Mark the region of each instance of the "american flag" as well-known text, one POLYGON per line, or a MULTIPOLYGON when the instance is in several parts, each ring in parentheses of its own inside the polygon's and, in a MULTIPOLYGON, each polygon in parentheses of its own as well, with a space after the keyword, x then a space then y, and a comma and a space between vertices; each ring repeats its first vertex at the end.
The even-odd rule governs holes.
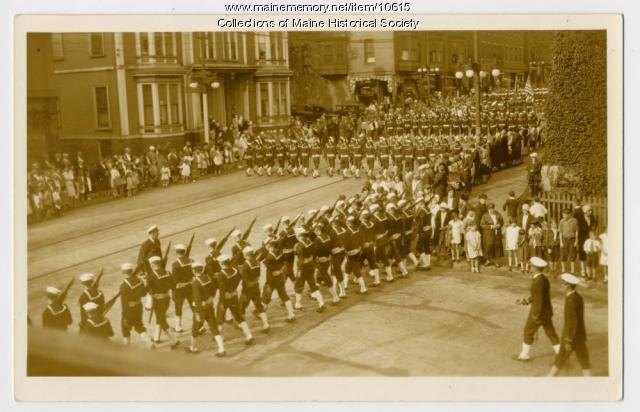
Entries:
POLYGON ((528 75, 524 89, 524 91, 528 97, 532 98, 534 97, 534 93, 533 88, 531 84, 531 79, 528 75))

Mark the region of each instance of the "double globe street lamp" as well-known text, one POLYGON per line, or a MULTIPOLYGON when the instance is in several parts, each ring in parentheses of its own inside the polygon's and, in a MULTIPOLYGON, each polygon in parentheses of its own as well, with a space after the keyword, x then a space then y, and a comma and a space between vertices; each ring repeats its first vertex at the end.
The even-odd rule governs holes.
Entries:
POLYGON ((210 140, 209 110, 208 109, 208 89, 214 90, 219 88, 220 84, 215 75, 211 75, 205 69, 198 71, 192 71, 190 75, 191 81, 189 84, 190 89, 198 91, 201 95, 203 119, 204 142, 208 144, 210 140))

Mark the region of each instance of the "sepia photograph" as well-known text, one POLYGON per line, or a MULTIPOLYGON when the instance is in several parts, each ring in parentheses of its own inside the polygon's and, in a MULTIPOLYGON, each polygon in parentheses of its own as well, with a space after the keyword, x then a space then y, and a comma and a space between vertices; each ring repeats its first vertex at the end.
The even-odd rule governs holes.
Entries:
POLYGON ((608 223, 621 221, 622 147, 620 116, 611 117, 612 76, 611 31, 608 27, 536 29, 530 25, 433 28, 412 16, 411 26, 395 29, 289 30, 252 31, 224 18, 211 18, 210 32, 194 23, 192 32, 166 24, 165 31, 120 31, 32 30, 24 33, 24 108, 25 169, 21 173, 24 229, 24 285, 15 288, 25 302, 14 318, 24 330, 23 358, 15 357, 28 378, 181 377, 297 378, 326 377, 361 378, 478 377, 571 379, 620 378, 622 289, 621 250, 609 257, 611 247, 622 243, 621 226, 608 223))

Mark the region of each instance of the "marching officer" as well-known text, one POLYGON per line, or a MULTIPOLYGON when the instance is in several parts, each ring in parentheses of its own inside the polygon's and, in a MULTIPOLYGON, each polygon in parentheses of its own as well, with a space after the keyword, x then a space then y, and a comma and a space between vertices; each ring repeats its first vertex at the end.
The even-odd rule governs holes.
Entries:
POLYGON ((310 150, 309 146, 306 142, 301 140, 299 143, 300 165, 302 172, 303 176, 307 177, 308 175, 309 164, 310 154, 310 150))
POLYGON ((284 140, 279 140, 275 145, 276 151, 275 156, 277 163, 278 168, 277 172, 278 176, 283 176, 285 168, 285 153, 286 149, 284 140))
POLYGON ((349 163, 350 163, 349 147, 346 142, 345 138, 341 138, 338 147, 338 151, 340 158, 340 167, 343 178, 348 178, 348 171, 350 167, 349 163))
POLYGON ((222 357, 226 355, 223 338, 216 320, 214 305, 213 300, 217 292, 218 285, 216 281, 205 269, 204 265, 198 261, 194 261, 191 265, 194 277, 191 282, 191 290, 193 298, 193 318, 190 343, 187 351, 191 353, 198 353, 197 342, 197 338, 201 333, 202 326, 206 323, 217 345, 216 357, 222 357))
POLYGON ((352 156, 352 175, 359 179, 360 175, 360 170, 362 167, 362 162, 364 155, 362 146, 360 142, 360 138, 354 138, 351 143, 350 149, 352 156))
POLYGON ((298 174, 299 152, 298 147, 294 139, 290 139, 289 144, 287 148, 288 160, 288 172, 296 177, 298 174))
POLYGON ((582 370, 583 376, 591 376, 589 354, 586 345, 586 330, 584 318, 584 305, 582 297, 576 290, 576 286, 581 284, 580 278, 565 272, 560 276, 565 286, 564 326, 561 339, 562 343, 559 353, 555 357, 554 364, 549 372, 548 376, 556 376, 574 351, 582 370))
POLYGON ((146 329, 143 323, 143 310, 142 299, 148 292, 148 288, 144 281, 134 274, 134 266, 129 263, 123 263, 120 267, 122 273, 125 277, 119 288, 121 305, 121 329, 124 344, 129 345, 130 341, 131 329, 135 330, 151 349, 156 347, 146 332, 146 329))
POLYGON ((257 176, 262 176, 264 172, 264 163, 266 151, 264 146, 260 140, 256 140, 255 153, 255 168, 257 176))
POLYGON ((367 175, 370 179, 373 175, 375 169, 376 151, 376 147, 371 139, 367 139, 365 146, 365 152, 367 168, 367 175))
POLYGON ((192 264, 193 260, 186 255, 186 247, 182 244, 177 244, 174 249, 178 257, 173 263, 171 273, 175 287, 173 290, 173 297, 175 313, 175 323, 174 330, 177 332, 182 332, 182 313, 185 299, 191 308, 193 303, 191 289, 191 285, 193 278, 192 264))
POLYGON ((62 299, 62 291, 52 286, 46 287, 47 306, 42 314, 42 323, 43 327, 67 331, 68 326, 72 324, 72 317, 69 309, 62 299))
POLYGON ((558 354, 560 350, 560 343, 552 321, 553 311, 551 303, 550 290, 550 284, 543 272, 547 264, 543 259, 534 256, 529 261, 534 273, 533 274, 529 298, 518 299, 517 303, 531 306, 524 330, 524 339, 521 352, 513 358, 518 361, 527 362, 530 358, 529 353, 537 332, 538 328, 542 326, 552 344, 554 352, 558 354))
POLYGON ((137 261, 138 267, 137 269, 147 274, 151 272, 151 267, 148 260, 153 256, 162 256, 161 245, 159 238, 159 230, 158 226, 154 224, 147 229, 147 237, 140 247, 137 261))
POLYGON ((336 160, 337 155, 335 142, 333 137, 329 137, 328 141, 325 146, 325 156, 327 160, 328 166, 327 173, 331 178, 335 172, 336 160))

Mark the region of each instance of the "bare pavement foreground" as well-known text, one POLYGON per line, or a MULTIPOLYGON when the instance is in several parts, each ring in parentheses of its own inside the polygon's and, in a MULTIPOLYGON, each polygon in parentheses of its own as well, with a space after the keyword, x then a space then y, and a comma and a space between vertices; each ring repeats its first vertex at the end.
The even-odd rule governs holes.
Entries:
MULTIPOLYGON (((201 349, 210 349, 198 355, 183 355, 186 362, 211 363, 211 375, 219 374, 217 365, 246 367, 247 374, 265 375, 338 376, 368 375, 377 376, 540 376, 546 373, 553 359, 552 348, 541 329, 532 351, 532 360, 525 365, 510 359, 519 349, 528 308, 516 305, 515 300, 528 294, 530 276, 491 267, 478 274, 470 274, 464 265, 453 268, 436 266, 429 272, 413 272, 409 278, 374 288, 365 296, 355 295, 353 285, 349 297, 321 314, 314 312, 315 302, 308 298, 294 325, 284 322, 284 310, 275 298, 268 311, 273 331, 269 336, 260 334, 260 322, 248 312, 248 320, 256 338, 254 346, 246 347, 240 331, 227 324, 224 331, 228 358, 214 358, 210 333, 200 338, 201 349)), ((30 227, 28 233, 28 313, 38 327, 41 313, 45 306, 44 289, 47 285, 63 286, 72 277, 88 271, 98 273, 102 267, 106 271, 100 286, 108 299, 115 294, 122 279, 118 269, 122 262, 135 262, 139 244, 144 240, 146 227, 159 224, 163 249, 171 239, 174 244, 187 242, 192 233, 196 234, 191 257, 205 257, 205 238, 221 237, 234 226, 244 230, 254 216, 258 218, 249 240, 256 245, 262 238, 261 225, 275 222, 283 215, 293 216, 312 207, 331 205, 340 193, 350 195, 360 190, 364 180, 321 177, 317 179, 298 177, 245 177, 235 173, 189 184, 144 192, 138 196, 104 203, 71 211, 66 216, 30 227)), ((593 374, 608 374, 607 289, 602 285, 580 290, 585 299, 585 315, 593 374)), ((495 173, 488 184, 474 188, 473 195, 484 192, 500 207, 509 190, 523 191, 525 184, 525 170, 520 167, 495 173)), ((561 331, 564 295, 559 280, 551 279, 556 330, 561 331)), ((77 302, 82 287, 75 284, 67 299, 76 323, 79 316, 77 302)), ((117 304, 108 315, 116 333, 115 342, 120 342, 120 308, 117 304)), ((564 373, 572 376, 581 374, 577 362, 573 359, 564 373)), ((185 315, 186 326, 180 337, 184 346, 188 345, 190 321, 185 315)), ((158 352, 169 351, 168 347, 159 347, 158 352)), ((69 333, 77 333, 75 324, 69 333)))

